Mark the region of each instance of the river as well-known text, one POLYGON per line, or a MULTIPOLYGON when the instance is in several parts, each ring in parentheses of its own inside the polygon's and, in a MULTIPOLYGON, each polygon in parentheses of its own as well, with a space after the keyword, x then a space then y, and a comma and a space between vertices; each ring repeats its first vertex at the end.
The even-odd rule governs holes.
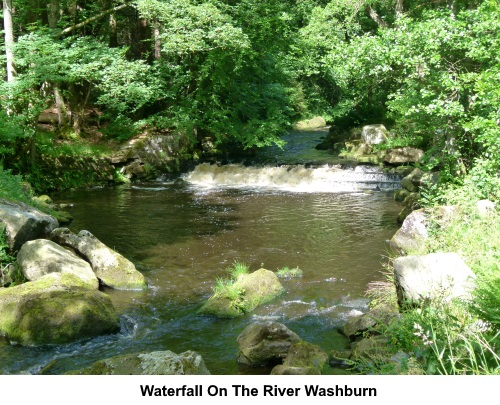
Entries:
POLYGON ((309 342, 320 345, 326 351, 345 347, 347 342, 337 330, 351 317, 367 310, 365 293, 368 283, 382 279, 382 261, 387 252, 387 242, 397 229, 396 218, 401 206, 393 201, 391 190, 397 186, 397 179, 367 167, 345 168, 322 162, 318 166, 275 166, 270 164, 251 167, 204 165, 185 175, 183 182, 157 182, 99 189, 70 191, 55 197, 57 202, 74 205, 70 210, 75 219, 70 228, 74 231, 87 229, 109 246, 131 259, 147 278, 150 288, 142 293, 107 290, 120 316, 122 328, 120 333, 65 345, 34 347, 0 346, 0 374, 32 374, 44 369, 44 373, 57 374, 84 367, 97 360, 120 354, 168 350, 179 353, 192 349, 201 354, 211 374, 256 374, 269 372, 265 368, 252 369, 240 366, 236 363, 237 335, 251 322, 270 319, 282 322, 309 342), (283 281, 286 294, 240 319, 220 319, 200 315, 196 312, 210 294, 216 278, 227 276, 227 269, 235 261, 246 262, 252 271, 263 267, 274 271, 285 266, 303 269, 303 278, 283 281))

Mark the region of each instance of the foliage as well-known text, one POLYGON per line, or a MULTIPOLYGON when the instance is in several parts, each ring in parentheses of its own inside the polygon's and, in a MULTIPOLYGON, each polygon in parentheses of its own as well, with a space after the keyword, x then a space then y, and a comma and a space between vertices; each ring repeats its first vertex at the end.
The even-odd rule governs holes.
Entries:
POLYGON ((285 266, 277 271, 276 274, 278 278, 283 278, 287 279, 290 278, 297 278, 302 277, 303 273, 301 269, 297 267, 293 268, 292 268, 285 266))
POLYGON ((17 201, 28 203, 31 201, 32 194, 30 186, 23 179, 20 175, 13 175, 10 170, 5 170, 0 163, 0 197, 8 200, 17 201))

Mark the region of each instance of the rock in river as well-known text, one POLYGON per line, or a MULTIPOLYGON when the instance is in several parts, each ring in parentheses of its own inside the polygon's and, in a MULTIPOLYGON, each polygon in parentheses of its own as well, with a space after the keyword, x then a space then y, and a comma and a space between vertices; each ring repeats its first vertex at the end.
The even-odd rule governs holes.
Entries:
POLYGON ((34 281, 49 273, 71 273, 78 277, 88 284, 91 288, 98 289, 99 282, 89 263, 77 256, 72 252, 51 241, 43 239, 38 239, 24 244, 18 254, 17 258, 17 262, 27 280, 34 281))
POLYGON ((142 290, 148 287, 143 275, 135 268, 134 264, 120 254, 108 247, 88 231, 83 230, 76 234, 72 233, 68 228, 57 228, 51 234, 51 240, 62 246, 68 247, 72 249, 80 256, 84 258, 91 264, 92 268, 99 280, 105 285, 114 289, 127 290, 142 290))
POLYGON ((87 284, 73 274, 65 273, 50 273, 35 281, 0 290, 0 334, 6 337, 10 342, 23 345, 58 344, 71 342, 77 340, 119 331, 119 322, 110 298, 105 294, 97 290, 89 288, 87 284))

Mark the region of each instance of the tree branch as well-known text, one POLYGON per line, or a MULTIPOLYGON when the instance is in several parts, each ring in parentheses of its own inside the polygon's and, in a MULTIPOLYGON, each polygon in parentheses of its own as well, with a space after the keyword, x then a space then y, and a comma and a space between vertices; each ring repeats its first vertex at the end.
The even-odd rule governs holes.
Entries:
POLYGON ((60 36, 70 33, 91 23, 107 15, 125 8, 128 7, 133 7, 133 5, 131 4, 121 4, 123 5, 116 6, 100 13, 81 22, 72 26, 66 28, 61 31, 60 36))
POLYGON ((372 7, 368 6, 365 7, 365 12, 375 21, 380 28, 387 28, 388 26, 387 22, 384 21, 372 7))

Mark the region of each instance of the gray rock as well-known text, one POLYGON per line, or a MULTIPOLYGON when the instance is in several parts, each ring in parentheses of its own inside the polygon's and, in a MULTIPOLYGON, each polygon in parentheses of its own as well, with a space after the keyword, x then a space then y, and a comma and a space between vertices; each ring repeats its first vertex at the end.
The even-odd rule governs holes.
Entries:
POLYGON ((286 356, 291 345, 301 340, 299 336, 290 330, 283 324, 275 322, 269 322, 262 324, 254 323, 247 326, 237 338, 239 348, 238 355, 238 362, 244 364, 252 366, 273 365, 282 363, 286 356))
POLYGON ((371 145, 385 143, 387 139, 387 130, 384 125, 380 124, 376 124, 372 125, 367 125, 362 128, 361 137, 362 141, 367 144, 371 145))
POLYGON ((407 190, 411 192, 415 192, 418 191, 419 187, 421 184, 421 179, 424 174, 420 169, 414 169, 413 171, 401 180, 401 184, 402 188, 407 190))
POLYGON ((381 305, 372 309, 368 312, 362 315, 349 319, 345 326, 341 330, 343 334, 352 339, 353 339, 360 335, 364 332, 374 328, 378 324, 388 324, 390 320, 400 315, 399 314, 398 309, 388 305, 381 305))
MULTIPOLYGON (((415 253, 419 253, 422 249, 428 236, 428 227, 431 223, 439 227, 444 228, 459 215, 461 209, 457 206, 440 206, 436 207, 416 210, 408 213, 405 218, 400 229, 394 235, 390 242, 390 246, 392 251, 400 255, 415 253)), ((409 212, 412 209, 408 208, 409 212)))
POLYGON ((203 359, 198 353, 191 351, 184 352, 179 355, 167 350, 148 353, 132 354, 121 355, 98 361, 83 369, 70 372, 66 374, 79 375, 209 375, 210 373, 206 367, 203 359))
POLYGON ((89 285, 90 288, 98 289, 99 282, 90 265, 70 251, 62 247, 51 241, 43 239, 37 239, 37 240, 26 242, 22 247, 17 256, 17 262, 27 280, 34 281, 50 273, 68 273, 73 274, 89 285))
POLYGON ((94 272, 98 278, 105 285, 112 288, 122 290, 142 290, 148 287, 144 277, 135 267, 133 263, 115 251, 106 246, 88 231, 80 231, 77 236, 66 228, 58 228, 52 232, 50 238, 58 244, 72 249, 80 256, 86 259, 91 265, 94 272))
POLYGON ((107 295, 97 290, 91 289, 80 279, 73 274, 63 273, 50 273, 35 281, 0 290, 0 334, 6 337, 10 342, 23 345, 56 344, 68 343, 77 340, 119 331, 119 321, 111 301, 107 295))
POLYGON ((424 154, 424 152, 420 149, 409 147, 403 147, 401 148, 392 148, 387 150, 383 159, 384 162, 390 164, 399 164, 414 163, 420 161, 424 154))
POLYGON ((0 199, 0 220, 5 226, 6 241, 11 252, 15 252, 19 250, 23 244, 27 241, 48 236, 50 232, 59 226, 58 221, 53 217, 43 213, 35 208, 19 202, 11 202, 6 200, 0 199))
POLYGON ((471 270, 456 253, 434 253, 422 256, 412 256, 400 257, 394 260, 394 276, 400 304, 407 303, 417 303, 423 300, 448 300, 454 298, 468 299, 473 288, 475 276, 471 270))
POLYGON ((405 218, 400 229, 396 233, 390 241, 390 246, 392 250, 398 254, 407 254, 411 252, 417 251, 422 248, 428 236, 428 231, 426 227, 426 218, 424 209, 420 209, 412 212, 405 218))

